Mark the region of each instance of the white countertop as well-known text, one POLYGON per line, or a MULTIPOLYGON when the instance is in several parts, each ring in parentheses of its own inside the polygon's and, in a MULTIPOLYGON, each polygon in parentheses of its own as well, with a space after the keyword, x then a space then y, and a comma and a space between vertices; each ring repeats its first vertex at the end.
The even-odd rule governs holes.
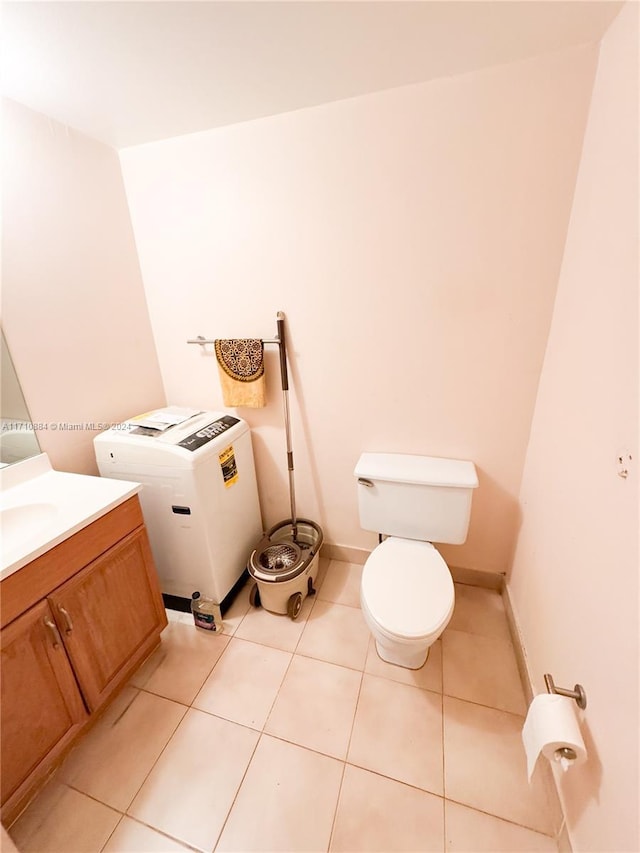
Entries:
POLYGON ((0 515, 2 526, 0 542, 0 581, 128 499, 140 490, 140 484, 128 481, 54 471, 46 454, 38 455, 0 470, 0 515))

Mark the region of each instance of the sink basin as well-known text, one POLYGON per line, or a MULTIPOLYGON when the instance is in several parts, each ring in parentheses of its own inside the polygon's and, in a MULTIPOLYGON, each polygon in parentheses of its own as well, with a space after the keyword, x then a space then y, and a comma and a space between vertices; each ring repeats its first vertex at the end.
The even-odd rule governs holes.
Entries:
POLYGON ((102 516, 137 493, 141 486, 137 483, 53 470, 46 452, 0 469, 0 581, 4 581, 7 577, 102 516))
POLYGON ((57 507, 50 503, 38 502, 23 504, 0 509, 0 527, 2 543, 2 548, 7 551, 13 551, 26 543, 54 522, 58 513, 57 507))

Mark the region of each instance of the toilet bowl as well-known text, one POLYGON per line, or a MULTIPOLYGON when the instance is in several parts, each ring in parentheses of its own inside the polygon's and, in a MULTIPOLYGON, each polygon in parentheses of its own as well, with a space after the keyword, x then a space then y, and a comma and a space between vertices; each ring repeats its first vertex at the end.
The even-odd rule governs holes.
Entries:
POLYGON ((391 536, 375 548, 365 563, 361 584, 361 606, 364 617, 375 640, 377 653, 385 662, 417 670, 426 662, 430 647, 444 631, 453 613, 455 597, 453 581, 445 560, 431 543, 391 536))
POLYGON ((472 494, 478 483, 475 467, 471 461, 392 453, 363 452, 354 471, 358 486, 358 507, 361 527, 388 536, 372 552, 364 566, 361 587, 361 607, 366 621, 376 641, 377 652, 382 659, 390 663, 412 669, 420 668, 426 661, 430 647, 445 629, 452 615, 455 599, 453 581, 447 565, 431 542, 458 545, 465 542, 469 526, 472 494))

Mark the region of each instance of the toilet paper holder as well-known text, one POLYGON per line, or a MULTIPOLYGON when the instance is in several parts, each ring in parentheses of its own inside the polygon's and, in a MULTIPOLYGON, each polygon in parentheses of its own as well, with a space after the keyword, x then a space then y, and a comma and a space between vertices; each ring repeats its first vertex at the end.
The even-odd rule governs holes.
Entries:
POLYGON ((572 761, 576 760, 577 756, 576 752, 573 748, 569 747, 561 747, 556 749, 554 754, 555 760, 560 761, 564 759, 568 761, 572 761))
MULTIPOLYGON (((548 693, 556 694, 571 698, 575 700, 579 708, 586 709, 587 701, 586 693, 581 684, 575 684, 573 690, 558 687, 554 684, 553 677, 549 674, 544 674, 544 679, 546 687, 548 693)), ((567 758, 576 756, 564 756, 567 758)))

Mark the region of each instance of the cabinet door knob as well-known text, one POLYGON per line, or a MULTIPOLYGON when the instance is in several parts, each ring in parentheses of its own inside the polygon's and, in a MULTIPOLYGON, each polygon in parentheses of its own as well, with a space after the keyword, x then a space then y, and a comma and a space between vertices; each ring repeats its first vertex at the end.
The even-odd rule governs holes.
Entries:
POLYGON ((57 648, 60 642, 59 634, 57 628, 55 624, 50 618, 46 617, 44 621, 45 626, 48 628, 52 635, 53 640, 52 644, 53 648, 57 648))
POLYGON ((67 610, 63 607, 59 605, 59 611, 63 616, 66 624, 65 631, 66 634, 70 634, 73 629, 73 624, 70 616, 67 610))

